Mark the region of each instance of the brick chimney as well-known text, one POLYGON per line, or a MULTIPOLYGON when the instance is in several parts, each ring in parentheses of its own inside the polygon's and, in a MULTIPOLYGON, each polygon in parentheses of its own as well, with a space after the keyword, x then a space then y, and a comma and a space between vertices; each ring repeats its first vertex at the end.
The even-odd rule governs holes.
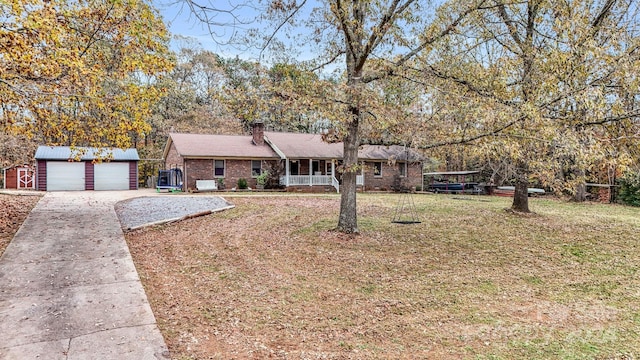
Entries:
POLYGON ((258 146, 264 145, 264 123, 262 122, 257 121, 252 124, 252 131, 253 143, 256 145, 260 145, 258 146))

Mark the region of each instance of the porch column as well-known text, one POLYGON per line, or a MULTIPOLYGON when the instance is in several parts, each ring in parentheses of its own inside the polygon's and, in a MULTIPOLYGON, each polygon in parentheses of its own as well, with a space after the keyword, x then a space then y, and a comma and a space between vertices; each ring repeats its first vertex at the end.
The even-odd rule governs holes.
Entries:
POLYGON ((312 160, 310 157, 309 162, 309 178, 310 176, 309 182, 309 186, 312 186, 313 184, 313 176, 312 178, 313 173, 312 160))
POLYGON ((331 173, 332 177, 336 177, 335 174, 335 163, 333 159, 331 161, 331 173))
POLYGON ((290 161, 287 157, 286 162, 285 185, 287 187, 289 186, 289 182, 290 168, 290 161))

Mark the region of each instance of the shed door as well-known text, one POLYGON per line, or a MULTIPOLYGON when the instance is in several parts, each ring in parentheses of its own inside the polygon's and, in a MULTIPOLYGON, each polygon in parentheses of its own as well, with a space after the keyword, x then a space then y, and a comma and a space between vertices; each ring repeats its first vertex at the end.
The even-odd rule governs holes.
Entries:
POLYGON ((32 170, 27 168, 18 168, 17 171, 17 188, 20 189, 26 188, 29 189, 34 188, 34 175, 32 170))
POLYGON ((94 165, 94 190, 129 190, 129 162, 111 162, 109 163, 100 163, 94 165))
POLYGON ((47 172, 47 179, 46 184, 48 192, 49 191, 80 190, 85 190, 85 164, 82 162, 60 162, 48 161, 46 166, 47 172))

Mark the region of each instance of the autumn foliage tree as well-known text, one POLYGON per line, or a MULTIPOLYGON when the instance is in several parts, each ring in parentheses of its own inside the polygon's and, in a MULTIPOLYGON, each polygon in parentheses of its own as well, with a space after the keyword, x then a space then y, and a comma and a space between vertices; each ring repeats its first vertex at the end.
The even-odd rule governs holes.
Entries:
POLYGON ((149 135, 145 138, 146 152, 150 158, 160 158, 169 132, 227 134, 237 134, 242 132, 242 126, 235 116, 227 110, 226 104, 220 101, 220 93, 224 91, 224 84, 228 79, 226 60, 214 53, 200 48, 196 45, 187 41, 177 53, 176 63, 173 69, 156 83, 164 90, 152 108, 152 114, 149 121, 151 128, 149 135))
POLYGON ((90 0, 70 1, 48 0, 1 0, 0 5, 0 120, 4 133, 25 134, 41 142, 53 145, 132 146, 132 137, 141 136, 149 129, 147 122, 152 104, 163 91, 155 85, 159 76, 171 69, 173 62, 168 46, 168 35, 164 24, 148 2, 136 0, 90 0))
MULTIPOLYGON (((381 134, 394 122, 407 116, 407 112, 396 104, 384 101, 385 95, 379 82, 401 72, 406 65, 419 54, 428 50, 456 29, 463 19, 482 5, 485 0, 450 1, 439 7, 431 1, 422 0, 348 1, 332 0, 321 2, 274 0, 266 3, 264 8, 260 8, 259 19, 265 19, 270 26, 254 32, 262 41, 263 54, 271 54, 277 62, 291 61, 300 53, 311 59, 299 63, 305 65, 307 70, 314 70, 324 74, 332 68, 341 70, 329 81, 310 82, 308 87, 299 92, 291 91, 285 100, 315 111, 331 124, 331 140, 340 140, 344 143, 340 213, 337 229, 346 233, 358 233, 356 205, 356 175, 361 166, 358 161, 358 152, 363 136, 369 140, 381 134)), ((283 83, 289 90, 296 86, 289 80, 283 83)), ((196 6, 199 15, 206 10, 207 6, 196 6)), ((218 11, 212 3, 211 11, 218 11)), ((191 5, 197 1, 185 0, 191 5)))
POLYGON ((634 2, 610 0, 539 0, 519 1, 491 0, 486 2, 483 9, 469 16, 446 45, 437 49, 438 63, 425 58, 420 66, 424 72, 466 89, 490 106, 473 122, 475 126, 465 139, 483 139, 479 144, 488 152, 498 152, 509 161, 515 170, 515 192, 512 209, 522 212, 529 212, 527 189, 534 178, 548 185, 577 189, 590 165, 607 153, 609 132, 625 123, 630 129, 637 128, 638 105, 628 99, 638 93, 637 71, 638 67, 637 6, 634 2), (565 172, 560 184, 556 175, 565 172))
MULTIPOLYGON (((284 83, 289 94, 285 100, 313 109, 331 123, 331 140, 344 141, 343 182, 338 230, 357 233, 355 176, 359 168, 356 151, 363 142, 399 142, 426 149, 457 144, 475 144, 485 151, 497 151, 507 160, 515 178, 516 189, 512 209, 528 213, 527 188, 533 179, 552 183, 558 171, 564 171, 574 184, 579 182, 589 161, 605 151, 601 139, 607 138, 612 124, 626 124, 635 128, 636 104, 628 99, 637 93, 636 2, 612 0, 528 0, 422 1, 418 0, 348 1, 331 0, 320 2, 274 0, 266 2, 259 16, 271 25, 252 32, 263 40, 261 55, 272 54, 274 60, 305 58, 294 62, 320 74, 319 80, 294 90, 291 82, 284 83), (433 103, 434 95, 445 102, 433 103)), ((207 6, 197 6, 199 12, 207 11, 207 6)))

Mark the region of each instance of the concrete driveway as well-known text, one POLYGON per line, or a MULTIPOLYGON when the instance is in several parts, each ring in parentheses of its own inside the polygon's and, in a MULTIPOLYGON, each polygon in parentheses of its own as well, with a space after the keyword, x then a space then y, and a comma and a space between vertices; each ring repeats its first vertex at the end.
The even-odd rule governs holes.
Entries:
POLYGON ((47 192, 30 214, 0 259, 0 359, 168 359, 169 355, 135 268, 113 206, 117 201, 142 194, 133 192, 47 192))

